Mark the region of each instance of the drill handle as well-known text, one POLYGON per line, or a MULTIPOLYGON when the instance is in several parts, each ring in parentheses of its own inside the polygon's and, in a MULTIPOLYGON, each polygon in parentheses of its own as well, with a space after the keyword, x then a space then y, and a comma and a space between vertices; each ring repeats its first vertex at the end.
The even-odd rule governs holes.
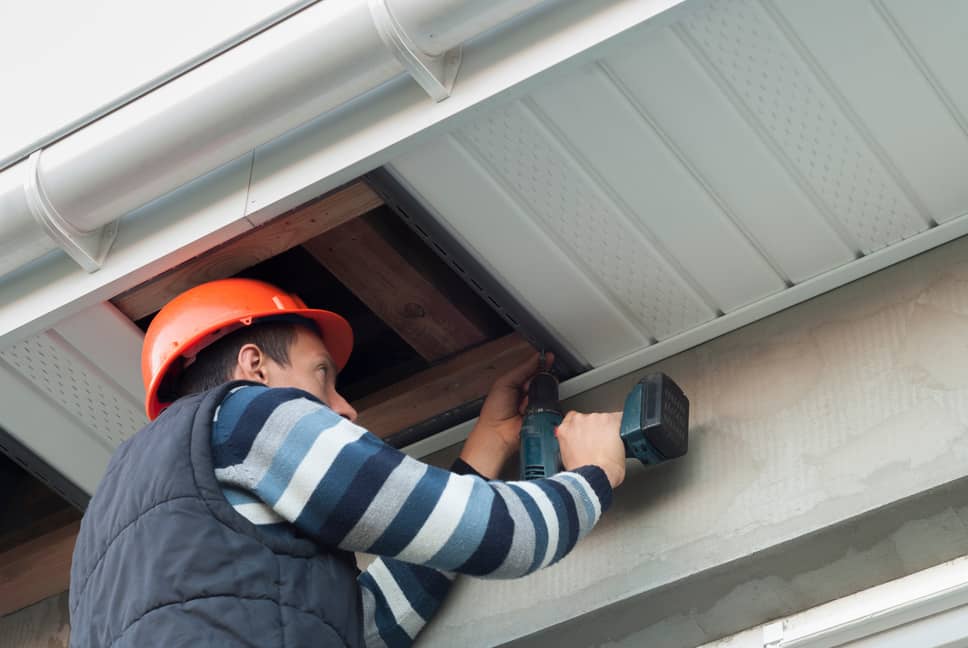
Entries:
POLYGON ((538 479, 552 476, 561 470, 560 450, 554 429, 563 421, 558 398, 558 380, 549 372, 542 370, 531 379, 528 396, 528 406, 523 417, 520 433, 520 479, 525 480, 538 479))
POLYGON ((558 473, 561 469, 560 448, 555 434, 555 430, 562 420, 560 413, 547 411, 525 415, 520 434, 520 477, 523 481, 550 477, 558 473))

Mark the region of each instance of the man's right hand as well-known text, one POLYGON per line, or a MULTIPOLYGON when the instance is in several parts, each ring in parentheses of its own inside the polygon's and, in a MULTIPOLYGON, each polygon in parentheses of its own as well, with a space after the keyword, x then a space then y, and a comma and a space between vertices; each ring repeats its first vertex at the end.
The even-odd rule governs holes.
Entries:
POLYGON ((572 411, 564 417, 556 432, 561 452, 562 464, 567 471, 586 465, 598 465, 606 474, 613 489, 624 481, 626 460, 624 447, 620 435, 622 412, 584 414, 572 411))

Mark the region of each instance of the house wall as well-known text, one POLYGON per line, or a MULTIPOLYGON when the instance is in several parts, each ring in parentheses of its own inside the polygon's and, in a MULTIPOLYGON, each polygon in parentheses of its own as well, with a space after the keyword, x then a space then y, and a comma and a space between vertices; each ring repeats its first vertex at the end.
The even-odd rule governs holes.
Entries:
MULTIPOLYGON (((599 527, 558 565, 519 581, 493 582, 462 578, 444 609, 425 632, 423 646, 553 645, 558 646, 693 646, 968 553, 968 385, 968 239, 963 238, 663 361, 657 366, 678 381, 691 399, 691 448, 685 459, 649 470, 634 465, 599 527)), ((643 370, 580 395, 565 404, 577 410, 617 409, 643 370)))
MULTIPOLYGON (((506 643, 531 646, 694 646, 968 553, 968 294, 968 241, 966 237, 649 367, 666 371, 684 388, 691 400, 691 449, 685 459, 649 470, 633 465, 611 508, 595 531, 558 565, 521 580, 502 582, 460 578, 453 595, 422 637, 419 646, 490 646, 506 643)), ((66 643, 66 609, 60 596, 0 620, 0 647, 28 645, 38 637, 66 643)), ((565 405, 582 411, 617 409, 642 370, 575 397, 565 405)), ((443 463, 454 448, 435 457, 443 463)))
POLYGON ((16 612, 0 618, 0 648, 64 648, 68 647, 69 631, 68 595, 64 592, 16 612))

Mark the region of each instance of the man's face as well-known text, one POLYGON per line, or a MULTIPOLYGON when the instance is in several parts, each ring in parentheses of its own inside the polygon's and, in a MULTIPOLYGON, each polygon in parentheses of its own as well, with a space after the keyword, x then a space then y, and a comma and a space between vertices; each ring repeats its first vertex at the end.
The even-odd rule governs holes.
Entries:
POLYGON ((337 370, 328 351, 319 336, 302 326, 297 326, 295 338, 289 350, 290 362, 288 366, 280 365, 267 356, 263 356, 264 368, 264 383, 271 387, 292 387, 301 389, 314 395, 338 414, 352 421, 356 420, 357 412, 335 389, 337 370))

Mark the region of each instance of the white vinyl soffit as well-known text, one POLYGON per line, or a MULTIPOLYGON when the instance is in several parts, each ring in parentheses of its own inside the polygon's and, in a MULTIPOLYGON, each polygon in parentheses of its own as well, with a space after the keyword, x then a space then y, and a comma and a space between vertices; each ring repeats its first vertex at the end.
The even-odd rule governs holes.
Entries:
POLYGON ((388 168, 481 263, 577 355, 595 369, 563 386, 564 397, 655 361, 968 232, 968 80, 962 64, 968 54, 968 3, 951 0, 926 4, 892 0, 862 2, 775 0, 725 0, 710 2, 663 29, 601 47, 594 60, 393 160, 388 168))
MULTIPOLYGON (((968 26, 968 2, 941 0, 929 4, 890 0, 844 3, 837 0, 731 0, 695 3, 668 27, 631 31, 529 84, 512 102, 489 104, 445 134, 400 144, 388 168, 483 266, 591 370, 562 384, 563 399, 968 233, 968 78, 962 72, 968 26)), ((45 333, 37 331, 0 352, 4 425, 80 486, 92 491, 113 447, 141 422, 138 372, 117 370, 137 358, 141 335, 106 302, 111 288, 100 288, 98 299, 45 333), (47 365, 24 366, 24 356, 42 351, 47 365)), ((214 235, 202 227, 209 210, 217 216, 221 241, 250 227, 235 216, 245 211, 251 167, 243 159, 217 177, 228 186, 220 203, 209 204, 203 183, 156 208, 177 210, 177 225, 160 234, 147 228, 149 219, 126 223, 119 238, 175 241, 181 249, 170 264, 204 252, 214 235)), ((410 447, 413 454, 427 454, 466 435, 467 424, 410 447)), ((109 284, 128 287, 160 270, 153 266, 109 284)))

